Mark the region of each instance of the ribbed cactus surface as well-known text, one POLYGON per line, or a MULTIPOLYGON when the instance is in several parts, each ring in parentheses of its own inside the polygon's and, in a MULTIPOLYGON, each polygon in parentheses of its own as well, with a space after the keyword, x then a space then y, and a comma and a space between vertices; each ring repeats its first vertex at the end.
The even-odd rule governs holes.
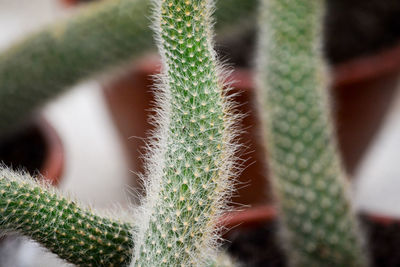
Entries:
MULTIPOLYGON (((71 18, 62 22, 57 23, 23 40, 0 54, 0 134, 9 130, 42 104, 61 93, 81 80, 142 55, 147 50, 153 47, 153 37, 149 26, 150 0, 105 0, 98 3, 90 4, 79 13, 71 18)), ((256 0, 225 0, 220 2, 223 8, 219 13, 220 28, 236 22, 254 11, 256 0), (226 16, 231 13, 235 16, 226 16)))
POLYGON ((362 251, 356 222, 347 193, 348 188, 337 150, 332 123, 330 116, 327 90, 329 85, 329 81, 321 49, 321 31, 323 22, 324 0, 262 0, 260 25, 261 31, 259 53, 259 86, 262 91, 266 123, 267 145, 275 192, 280 205, 284 232, 288 249, 288 256, 293 266, 365 266, 365 256, 362 251))
POLYGON ((160 126, 149 155, 147 197, 143 204, 143 212, 138 218, 143 220, 138 225, 137 245, 132 266, 206 266, 213 255, 216 237, 215 230, 218 218, 224 207, 224 199, 231 189, 229 179, 232 170, 235 146, 232 141, 234 131, 231 126, 234 121, 234 114, 230 114, 231 108, 229 102, 222 90, 223 84, 212 43, 211 15, 212 1, 204 0, 155 0, 155 18, 154 26, 164 65, 162 80, 159 90, 161 107, 155 120, 160 126))
POLYGON ((62 196, 56 191, 34 182, 30 176, 15 173, 0 167, 0 232, 16 232, 31 238, 63 259, 78 266, 128 266, 131 260, 133 245, 132 232, 133 226, 128 223, 123 223, 117 220, 98 216, 88 209, 79 207, 75 202, 62 196))

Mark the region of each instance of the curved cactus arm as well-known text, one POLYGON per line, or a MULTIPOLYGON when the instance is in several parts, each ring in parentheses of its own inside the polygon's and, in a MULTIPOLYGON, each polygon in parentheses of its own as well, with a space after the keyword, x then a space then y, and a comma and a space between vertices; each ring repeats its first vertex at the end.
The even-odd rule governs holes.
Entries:
POLYGON ((327 78, 326 66, 321 54, 321 34, 324 0, 262 0, 260 25, 261 31, 260 41, 258 78, 264 106, 267 145, 275 192, 280 205, 284 233, 287 238, 288 253, 293 266, 366 266, 366 256, 363 252, 356 221, 347 193, 348 188, 336 145, 332 123, 329 112, 327 89, 329 82, 327 78))
POLYGON ((212 1, 204 0, 160 0, 155 2, 155 21, 154 26, 160 51, 163 59, 163 73, 158 93, 160 107, 155 122, 159 124, 158 131, 155 135, 147 164, 147 194, 139 219, 133 266, 205 266, 214 253, 216 246, 216 227, 219 216, 225 207, 225 201, 232 188, 230 179, 234 178, 235 152, 236 146, 233 141, 236 129, 232 126, 236 120, 229 99, 222 90, 224 85, 221 76, 221 69, 217 62, 212 42, 210 13, 212 8, 212 1))
POLYGON ((147 0, 113 0, 90 4, 80 12, 71 18, 57 23, 24 39, 0 54, 0 133, 3 133, 11 127, 20 122, 36 108, 50 99, 58 95, 74 84, 114 65, 126 62, 131 58, 139 55, 152 44, 152 36, 146 16, 149 12, 149 5, 147 0))
POLYGON ((34 182, 30 176, 13 172, 0 166, 0 233, 15 232, 30 237, 63 259, 78 266, 126 266, 130 264, 133 247, 132 231, 133 227, 130 223, 123 223, 114 219, 101 217, 95 214, 89 209, 79 207, 76 202, 62 196, 54 189, 34 182))
MULTIPOLYGON (((148 18, 150 11, 148 0, 108 0, 90 4, 79 13, 66 21, 60 22, 30 36, 0 54, 0 133, 3 133, 20 122, 36 108, 50 99, 58 95, 81 80, 142 55, 146 51, 153 47, 153 40, 148 18)), ((256 0, 249 0, 245 1, 239 0, 225 0, 220 2, 224 9, 219 12, 220 21, 219 28, 223 29, 227 24, 231 24, 253 12, 256 0), (236 15, 231 18, 227 18, 226 13, 232 13, 236 15)))

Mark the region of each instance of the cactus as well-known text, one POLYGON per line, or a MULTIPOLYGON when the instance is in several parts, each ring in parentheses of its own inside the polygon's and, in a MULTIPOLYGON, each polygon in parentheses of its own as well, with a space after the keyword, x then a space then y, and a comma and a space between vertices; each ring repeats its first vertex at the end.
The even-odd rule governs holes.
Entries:
POLYGON ((15 232, 28 236, 62 258, 79 266, 128 266, 131 260, 133 246, 132 231, 133 227, 131 223, 123 223, 114 219, 101 217, 93 213, 90 209, 79 207, 76 202, 64 197, 58 192, 48 186, 34 182, 30 175, 15 173, 0 166, 0 228, 2 233, 15 232))
POLYGON ((206 266, 215 253, 217 235, 215 230, 218 218, 225 207, 225 200, 232 188, 229 178, 234 175, 234 152, 237 147, 232 140, 235 135, 233 124, 236 120, 230 101, 222 90, 224 85, 221 76, 221 70, 212 47, 211 18, 212 0, 157 0, 155 4, 154 27, 158 44, 163 60, 163 73, 160 79, 161 83, 158 90, 160 108, 154 121, 159 126, 151 144, 147 168, 147 196, 137 217, 138 230, 135 239, 135 249, 132 266, 206 266))
MULTIPOLYGON (((159 104, 154 121, 157 128, 149 144, 145 180, 146 196, 136 215, 135 225, 101 217, 69 200, 52 189, 29 180, 27 175, 18 175, 0 167, 0 229, 27 235, 69 262, 83 266, 220 266, 217 255, 218 219, 224 210, 232 189, 232 181, 237 169, 235 156, 238 146, 234 140, 237 133, 234 125, 240 117, 234 110, 232 102, 226 94, 222 68, 218 63, 213 49, 211 12, 213 8, 213 0, 154 0, 154 23, 158 44, 163 60, 163 70, 157 90, 159 104)), ((266 89, 262 98, 267 113, 265 121, 269 156, 275 192, 280 203, 284 234, 286 235, 289 257, 293 266, 350 266, 359 267, 367 265, 355 218, 347 194, 347 187, 333 134, 327 99, 327 74, 320 47, 321 25, 324 4, 322 0, 263 0, 261 16, 260 61, 258 72, 260 88, 266 89)), ((119 0, 91 6, 73 19, 40 32, 0 55, 0 110, 1 117, 0 132, 13 123, 20 120, 35 107, 84 77, 138 55, 151 44, 150 32, 147 28, 145 15, 149 5, 145 0, 119 0)), ((231 0, 232 4, 238 2, 234 12, 245 13, 253 8, 251 1, 231 0)), ((237 18, 220 17, 228 24, 237 18)))
POLYGON ((283 232, 287 239, 288 255, 294 266, 366 266, 366 258, 358 232, 357 223, 347 193, 347 185, 334 138, 332 122, 330 118, 327 91, 329 81, 321 50, 321 34, 324 0, 263 0, 261 10, 258 80, 260 89, 264 90, 262 99, 266 116, 265 121, 269 159, 276 196, 280 204, 283 227, 283 232))
MULTIPOLYGON (((14 127, 39 106, 81 80, 139 56, 152 47, 153 41, 148 19, 145 14, 149 14, 149 0, 110 0, 90 4, 78 14, 67 20, 60 22, 30 36, 0 54, 0 134, 14 127)), ((225 8, 218 13, 221 19, 220 28, 239 20, 254 11, 255 0, 223 0, 221 5, 225 8), (236 15, 231 17, 226 15, 230 13, 236 15)))

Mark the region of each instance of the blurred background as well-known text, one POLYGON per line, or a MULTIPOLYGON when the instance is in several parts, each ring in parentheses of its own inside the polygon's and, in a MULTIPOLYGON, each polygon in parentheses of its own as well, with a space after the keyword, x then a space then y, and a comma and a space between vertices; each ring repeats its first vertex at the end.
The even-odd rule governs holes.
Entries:
MULTIPOLYGON (((159 66, 157 57, 150 53, 139 60, 112 75, 107 75, 84 81, 40 110, 40 115, 20 131, 0 141, 0 160, 17 169, 25 169, 33 173, 40 172, 61 189, 94 206, 100 210, 111 209, 118 205, 126 209, 130 203, 136 204, 140 190, 137 173, 142 170, 140 157, 147 131, 151 128, 147 122, 152 99, 150 75, 157 73, 159 66)), ((400 218, 400 156, 400 100, 397 81, 400 74, 400 19, 400 2, 393 0, 350 1, 334 0, 328 2, 324 50, 328 61, 332 67, 332 106, 337 128, 339 145, 352 185, 352 195, 358 210, 385 217, 400 218)), ((217 51, 234 69, 233 79, 235 90, 242 92, 238 99, 242 104, 241 109, 250 115, 243 121, 243 128, 247 131, 239 138, 248 148, 245 154, 247 166, 240 178, 240 188, 233 202, 250 207, 262 207, 271 202, 266 174, 266 163, 260 137, 258 117, 254 107, 254 88, 252 78, 253 56, 256 28, 252 19, 238 29, 217 36, 217 51)), ((0 0, 0 52, 22 37, 57 19, 70 16, 85 4, 78 1, 56 0, 0 0)), ((66 265, 32 243, 19 238, 8 238, 0 247, 1 266, 61 266, 66 265)))
MULTIPOLYGON (((30 169, 35 172, 35 168, 42 171, 43 162, 29 163, 32 157, 41 158, 41 161, 50 161, 50 166, 46 167, 43 175, 50 175, 52 179, 59 179, 58 187, 66 192, 70 192, 79 199, 94 206, 99 209, 105 210, 113 208, 118 204, 126 208, 128 201, 128 197, 126 193, 129 189, 128 185, 133 176, 121 141, 114 126, 104 98, 100 81, 90 80, 76 86, 47 106, 42 109, 41 114, 46 122, 37 123, 46 129, 44 130, 32 129, 34 126, 14 137, 3 141, 3 145, 0 145, 0 153, 5 161, 13 161, 13 166, 17 169, 23 168, 29 165, 30 169), (42 155, 32 154, 35 149, 44 150, 44 154, 51 152, 51 159, 45 159, 49 155, 42 155), (50 136, 50 141, 39 140, 50 136), (44 142, 48 142, 53 148, 48 148, 44 142), (24 155, 31 156, 27 161, 24 155), (22 140, 25 146, 20 145, 22 140)), ((4 49, 28 33, 37 30, 42 26, 61 18, 70 16, 75 10, 73 3, 69 4, 60 0, 20 0, 14 1, 0 0, 0 49, 4 49)), ((2 266, 60 266, 64 264, 49 253, 45 253, 34 244, 30 242, 20 242, 20 240, 9 240, 10 245, 1 247, 0 261, 2 266)))

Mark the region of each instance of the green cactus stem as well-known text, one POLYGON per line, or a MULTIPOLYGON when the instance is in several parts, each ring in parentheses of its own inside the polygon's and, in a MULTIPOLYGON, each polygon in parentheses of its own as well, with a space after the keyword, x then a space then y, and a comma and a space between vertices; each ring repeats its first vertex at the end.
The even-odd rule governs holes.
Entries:
POLYGON ((324 0, 262 0, 260 27, 261 29, 258 76, 259 86, 263 95, 268 152, 275 192, 280 205, 283 225, 283 232, 286 236, 288 256, 293 266, 335 266, 358 267, 366 265, 366 256, 363 252, 356 220, 349 200, 347 184, 339 156, 330 115, 327 89, 329 82, 321 49, 321 33, 323 22, 324 0))
MULTIPOLYGON (((34 110, 44 103, 78 82, 114 66, 127 62, 141 55, 146 51, 153 47, 153 40, 151 31, 149 27, 150 1, 144 0, 109 0, 90 4, 76 15, 65 21, 60 22, 30 36, 0 54, 0 134, 12 129, 34 110)), ((256 0, 226 0, 220 1, 223 8, 219 13, 221 30, 228 24, 230 25, 253 12, 256 0), (231 19, 225 15, 230 13, 235 14, 231 19)))
POLYGON ((229 100, 222 89, 224 85, 221 75, 221 67, 217 64, 212 42, 211 16, 212 0, 160 0, 155 2, 155 18, 154 29, 163 60, 163 73, 158 91, 160 108, 154 122, 158 124, 158 130, 151 145, 147 168, 147 196, 143 203, 143 209, 139 216, 136 246, 132 266, 206 266, 215 253, 217 235, 215 230, 219 216, 225 207, 225 202, 232 188, 230 179, 234 177, 235 153, 236 146, 233 141, 235 134, 233 125, 236 120, 229 100))
POLYGON ((133 245, 132 232, 133 226, 129 223, 123 223, 114 219, 97 216, 89 209, 80 207, 73 201, 60 195, 56 190, 44 185, 34 182, 31 177, 26 174, 19 174, 0 167, 0 229, 2 233, 15 232, 31 238, 63 259, 78 266, 128 266, 131 260, 133 245))

